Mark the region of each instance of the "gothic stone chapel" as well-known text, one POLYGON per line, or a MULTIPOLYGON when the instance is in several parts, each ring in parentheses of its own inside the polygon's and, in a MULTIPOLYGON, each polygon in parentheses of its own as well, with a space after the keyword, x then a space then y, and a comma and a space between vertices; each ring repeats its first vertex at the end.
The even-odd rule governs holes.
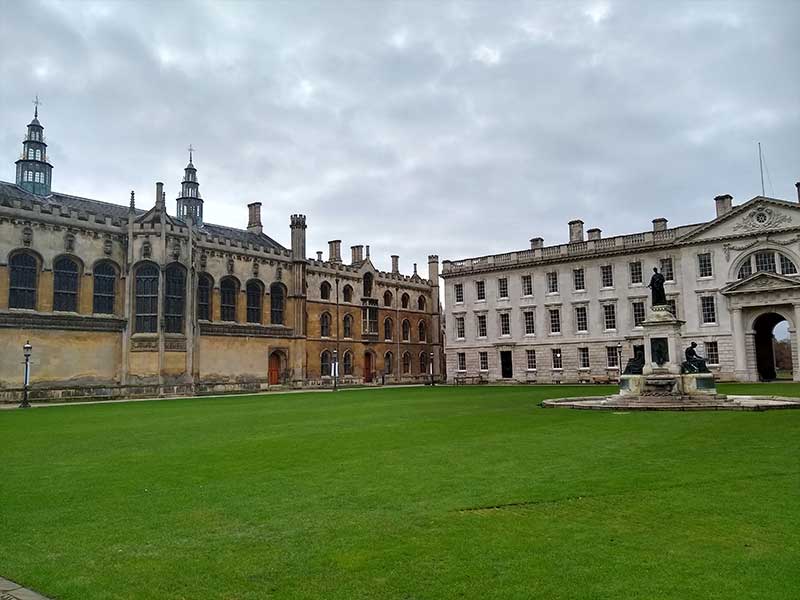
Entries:
POLYGON ((428 277, 400 275, 398 256, 392 256, 392 272, 377 271, 370 260, 369 246, 353 245, 351 262, 342 261, 340 240, 329 241, 329 259, 306 256, 306 216, 298 214, 290 216, 290 248, 263 233, 259 202, 250 203, 247 228, 241 229, 205 223, 200 187, 191 151, 184 173, 174 215, 168 213, 163 183, 156 183, 154 204, 147 210, 136 209, 133 191, 127 206, 52 192, 52 170, 37 107, 34 119, 28 124, 14 183, 0 183, 0 399, 17 400, 22 394, 22 346, 28 339, 33 346, 31 398, 184 394, 265 389, 277 385, 331 385, 335 355, 340 383, 415 382, 439 375, 441 353, 437 256, 429 256, 428 277))

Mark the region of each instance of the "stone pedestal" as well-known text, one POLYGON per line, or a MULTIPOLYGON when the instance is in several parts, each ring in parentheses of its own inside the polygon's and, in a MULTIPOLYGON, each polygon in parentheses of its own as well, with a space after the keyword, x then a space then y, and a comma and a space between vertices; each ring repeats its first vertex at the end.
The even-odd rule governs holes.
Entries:
POLYGON ((650 310, 646 319, 643 323, 645 343, 645 363, 642 375, 664 375, 669 374, 680 375, 680 366, 683 361, 683 355, 680 342, 681 335, 680 331, 685 321, 677 319, 670 311, 668 306, 653 306, 650 310))
POLYGON ((684 361, 684 345, 681 338, 681 328, 684 322, 676 318, 669 310, 667 306, 656 306, 651 308, 647 318, 644 322, 645 360, 641 375, 637 374, 625 374, 621 376, 619 397, 637 401, 647 399, 651 402, 661 402, 680 403, 702 398, 724 399, 717 395, 713 373, 681 374, 681 366, 684 361))

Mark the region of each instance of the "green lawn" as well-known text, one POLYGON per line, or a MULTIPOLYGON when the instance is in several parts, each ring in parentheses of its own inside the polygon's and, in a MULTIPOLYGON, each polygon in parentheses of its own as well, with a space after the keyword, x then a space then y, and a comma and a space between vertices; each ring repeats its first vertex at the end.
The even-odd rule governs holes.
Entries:
MULTIPOLYGON (((669 413, 616 413, 538 408, 538 401, 550 397, 605 393, 611 388, 558 386, 391 389, 96 405, 0 412, 0 574, 58 599, 253 599, 272 598, 377 599, 490 598, 695 599, 797 599, 800 558, 800 411, 669 413)), ((723 392, 800 395, 800 385, 721 386, 723 392)))

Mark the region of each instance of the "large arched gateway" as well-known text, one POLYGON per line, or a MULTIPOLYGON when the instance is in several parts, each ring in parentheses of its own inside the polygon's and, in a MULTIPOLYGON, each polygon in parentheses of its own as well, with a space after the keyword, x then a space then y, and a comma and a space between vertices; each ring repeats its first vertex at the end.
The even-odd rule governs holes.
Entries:
POLYGON ((800 321, 800 283, 796 278, 772 272, 757 272, 723 288, 720 292, 728 298, 732 318, 733 350, 737 379, 750 381, 773 380, 783 373, 791 371, 794 381, 800 381, 800 371, 798 367, 798 351, 796 323, 800 321), (789 348, 779 348, 790 352, 792 358, 776 356, 774 332, 777 326, 785 322, 788 326, 789 348), (781 370, 775 366, 783 361, 790 362, 791 370, 784 363, 781 370))
POLYGON ((774 332, 778 324, 788 320, 777 312, 766 312, 753 319, 753 336, 755 348, 756 367, 759 379, 763 381, 769 381, 777 379, 779 365, 779 357, 775 347, 776 343, 774 332))

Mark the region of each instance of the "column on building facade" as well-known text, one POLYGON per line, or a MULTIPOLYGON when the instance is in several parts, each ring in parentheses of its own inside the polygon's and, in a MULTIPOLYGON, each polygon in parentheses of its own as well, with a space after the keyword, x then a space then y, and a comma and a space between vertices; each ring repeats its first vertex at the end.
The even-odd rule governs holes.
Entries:
POLYGON ((441 327, 439 309, 439 260, 437 255, 429 255, 428 260, 429 273, 428 274, 431 283, 430 316, 428 339, 432 363, 432 372, 435 377, 439 378, 441 370, 440 365, 442 348, 441 343, 441 327))
POLYGON ((166 282, 167 239, 166 230, 166 213, 164 202, 163 184, 157 181, 156 205, 159 215, 159 232, 158 230, 160 252, 159 250, 159 273, 157 333, 158 335, 158 382, 160 386, 164 386, 165 356, 164 318, 164 309, 166 282))
POLYGON ((800 329, 800 304, 794 304, 794 329, 791 341, 792 355, 793 377, 793 381, 800 381, 800 342, 798 339, 798 332, 800 329))
POLYGON ((247 323, 247 305, 246 282, 243 282, 238 292, 238 296, 236 304, 235 318, 237 323, 247 323))
POLYGON ((194 222, 191 213, 187 215, 187 251, 184 260, 184 265, 186 269, 185 290, 185 311, 186 315, 185 322, 186 347, 185 364, 185 376, 188 383, 193 383, 197 372, 195 361, 197 347, 196 342, 199 332, 197 317, 197 312, 195 308, 196 294, 196 274, 194 266, 194 222))
POLYGON ((742 308, 736 308, 732 309, 733 327, 734 357, 735 363, 735 375, 738 380, 746 380, 748 375, 747 370, 746 341, 746 335, 742 308))
POLYGON ((133 305, 133 291, 134 279, 132 270, 134 262, 134 232, 135 210, 135 193, 131 191, 130 203, 128 212, 127 231, 127 246, 123 264, 120 267, 125 279, 122 309, 125 323, 122 334, 122 363, 121 384, 126 385, 128 381, 128 375, 130 367, 130 338, 134 324, 133 305))
POLYGON ((93 278, 88 265, 84 265, 84 269, 81 271, 80 278, 79 296, 78 301, 79 302, 78 309, 79 314, 88 315, 92 315, 93 311, 93 278))

